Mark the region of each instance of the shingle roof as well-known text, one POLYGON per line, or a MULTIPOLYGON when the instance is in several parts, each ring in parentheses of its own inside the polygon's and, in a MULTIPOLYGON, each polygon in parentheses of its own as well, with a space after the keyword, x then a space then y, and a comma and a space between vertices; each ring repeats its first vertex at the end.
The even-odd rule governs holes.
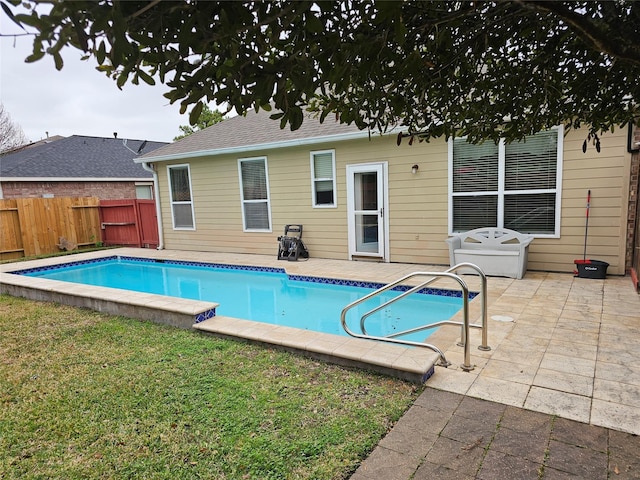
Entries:
POLYGON ((313 116, 306 115, 303 124, 298 130, 292 131, 287 127, 280 129, 280 121, 268 118, 275 112, 267 112, 263 110, 257 113, 252 111, 243 116, 238 116, 227 119, 148 154, 139 157, 137 161, 167 160, 173 158, 185 157, 195 153, 201 153, 214 154, 236 149, 244 149, 251 150, 261 146, 267 148, 271 145, 289 145, 309 143, 314 139, 319 139, 327 137, 352 136, 367 136, 369 132, 360 130, 354 125, 342 124, 334 120, 332 116, 327 117, 323 123, 313 116))
MULTIPOLYGON (((136 153, 144 141, 115 138, 92 137, 75 135, 69 137, 19 150, 0 156, 0 176, 4 178, 88 178, 133 179, 137 178, 146 179, 151 178, 151 173, 143 169, 141 165, 132 161, 137 157, 136 153), (122 143, 126 140, 127 146, 122 143)), ((147 141, 141 153, 147 152, 167 145, 167 143, 147 141)))
POLYGON ((0 153, 0 156, 10 153, 14 153, 26 149, 40 146, 51 143, 58 140, 66 138, 63 136, 55 135, 47 138, 46 139, 42 139, 34 142, 28 143, 0 153))

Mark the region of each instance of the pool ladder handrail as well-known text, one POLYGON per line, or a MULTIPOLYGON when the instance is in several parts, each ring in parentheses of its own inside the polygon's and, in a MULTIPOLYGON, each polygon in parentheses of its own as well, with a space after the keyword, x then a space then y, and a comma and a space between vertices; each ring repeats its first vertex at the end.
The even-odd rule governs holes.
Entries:
MULTIPOLYGON (((458 270, 462 268, 472 268, 480 275, 481 279, 481 293, 480 291, 482 306, 482 325, 470 324, 469 326, 473 328, 482 328, 482 343, 478 347, 479 350, 488 351, 492 349, 488 346, 487 333, 487 280, 486 275, 477 265, 467 262, 463 262, 448 269, 443 273, 450 273, 458 270)), ((439 277, 435 277, 427 280, 418 286, 407 291, 362 315, 360 325, 362 332, 367 335, 364 322, 370 315, 384 308, 388 305, 414 292, 418 291, 428 285, 436 281, 439 277)), ((388 335, 388 337, 395 337, 411 333, 425 329, 425 327, 417 327, 417 328, 388 335)), ((463 325, 463 322, 445 321, 443 322, 437 322, 433 324, 429 324, 426 328, 430 328, 446 324, 463 325)), ((465 341, 464 327, 463 330, 459 346, 463 346, 465 341)), ((405 280, 401 279, 398 282, 405 280)), ((388 288, 382 287, 386 290, 388 288)))
POLYGON ((458 264, 443 272, 414 272, 380 288, 369 294, 347 305, 341 312, 341 324, 346 333, 353 337, 411 346, 417 346, 433 350, 440 355, 440 365, 446 367, 452 364, 446 358, 444 354, 437 346, 427 343, 396 339, 399 336, 444 325, 461 325, 462 329, 460 346, 464 347, 464 359, 460 369, 470 372, 474 368, 470 361, 470 356, 469 327, 482 328, 482 342, 478 349, 486 351, 491 350, 487 343, 487 279, 485 274, 477 265, 465 262, 458 264), (367 334, 365 326, 365 321, 370 315, 403 298, 442 278, 449 278, 458 282, 462 290, 463 306, 463 322, 449 320, 437 322, 381 337, 367 334), (361 334, 352 331, 346 324, 346 314, 352 308, 386 291, 391 289, 416 276, 427 276, 432 277, 386 302, 363 314, 360 321, 361 334), (469 324, 469 289, 461 277, 452 273, 462 268, 470 268, 474 270, 480 275, 481 280, 482 324, 469 324))

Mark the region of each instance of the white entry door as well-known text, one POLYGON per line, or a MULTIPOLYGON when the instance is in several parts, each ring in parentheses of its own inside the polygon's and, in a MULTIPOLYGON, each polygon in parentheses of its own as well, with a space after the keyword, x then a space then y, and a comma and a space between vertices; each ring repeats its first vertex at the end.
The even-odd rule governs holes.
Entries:
POLYGON ((387 193, 386 180, 387 166, 386 162, 369 164, 347 165, 347 177, 349 252, 350 259, 357 256, 378 257, 384 261, 388 261, 388 248, 387 193))

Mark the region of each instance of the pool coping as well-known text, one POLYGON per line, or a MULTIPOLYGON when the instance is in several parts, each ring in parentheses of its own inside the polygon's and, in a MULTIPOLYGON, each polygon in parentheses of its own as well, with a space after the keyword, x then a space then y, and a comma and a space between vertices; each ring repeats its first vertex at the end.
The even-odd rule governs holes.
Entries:
POLYGON ((170 258, 175 261, 175 256, 163 256, 161 251, 135 249, 135 255, 128 248, 76 254, 0 265, 0 292, 39 301, 50 301, 77 307, 87 308, 105 313, 130 317, 180 328, 195 329, 200 332, 267 345, 348 367, 362 368, 417 383, 424 383, 435 371, 434 366, 440 357, 437 353, 425 348, 415 348, 375 341, 317 332, 229 317, 214 315, 218 303, 179 298, 112 288, 82 285, 30 276, 10 274, 17 271, 115 256, 132 256, 149 259, 170 258))

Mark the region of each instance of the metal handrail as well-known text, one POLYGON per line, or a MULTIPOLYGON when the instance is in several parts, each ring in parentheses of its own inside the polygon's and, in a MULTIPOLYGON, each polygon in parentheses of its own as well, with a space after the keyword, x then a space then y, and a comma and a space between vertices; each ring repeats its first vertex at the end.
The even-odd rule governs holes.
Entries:
POLYGON ((464 362, 461 368, 466 371, 471 371, 473 367, 470 362, 469 331, 469 327, 482 328, 482 343, 478 348, 482 350, 491 350, 487 343, 487 289, 486 274, 477 266, 470 263, 460 263, 443 272, 415 272, 407 275, 347 305, 341 312, 341 323, 346 333, 356 338, 371 339, 392 343, 430 348, 439 354, 441 365, 446 366, 450 365, 443 352, 433 344, 395 339, 395 337, 443 325, 462 325, 461 345, 464 349, 464 362), (407 296, 420 290, 440 278, 451 278, 458 282, 462 288, 463 302, 463 322, 457 322, 448 320, 434 323, 414 328, 382 337, 370 335, 366 332, 365 321, 370 315, 407 296), (373 297, 393 288, 411 278, 426 275, 432 277, 417 286, 413 287, 390 300, 378 306, 362 315, 360 323, 362 334, 355 333, 346 325, 346 315, 347 311, 373 297), (482 325, 469 324, 468 301, 468 288, 465 282, 457 275, 450 272, 467 267, 476 270, 481 277, 482 325))
MULTIPOLYGON (((448 269, 443 273, 450 273, 458 270, 461 268, 472 268, 481 276, 482 325, 470 324, 470 327, 482 329, 482 343, 477 349, 487 351, 492 349, 488 346, 487 331, 487 281, 486 276, 482 270, 475 264, 465 262, 456 265, 448 269)), ((364 323, 366 319, 371 315, 400 299, 423 288, 437 280, 439 277, 432 277, 421 284, 376 307, 362 315, 360 325, 363 334, 367 334, 364 323)), ((462 325, 462 322, 447 321, 444 323, 440 322, 426 326, 420 327, 389 335, 389 337, 395 337, 446 324, 451 324, 462 325)), ((459 346, 465 343, 464 332, 459 346)), ((389 288, 383 287, 380 292, 387 290, 389 288)), ((402 283, 406 277, 398 281, 402 283)), ((398 285, 395 282, 393 286, 398 285)))
MULTIPOLYGON (((480 325, 470 323, 469 327, 482 329, 482 339, 478 349, 484 351, 490 351, 492 347, 488 346, 487 297, 487 278, 483 271, 475 264, 465 262, 455 265, 444 272, 447 273, 453 272, 463 268, 472 268, 480 275, 481 279, 482 324, 480 325)), ((423 288, 437 280, 439 277, 432 277, 416 287, 413 288, 362 315, 360 326, 363 334, 367 334, 364 324, 364 321, 372 314, 384 308, 388 305, 406 296, 423 288)), ((462 326, 462 322, 449 321, 445 321, 392 334, 388 337, 395 337, 438 326, 449 324, 460 325, 462 326)), ((463 346, 466 340, 463 329, 459 346, 463 346)))
MULTIPOLYGON (((471 268, 477 272, 481 279, 481 289, 480 293, 481 299, 481 325, 473 324, 468 325, 473 328, 481 328, 482 332, 481 344, 477 347, 480 351, 489 351, 492 349, 488 344, 488 316, 487 283, 487 277, 480 267, 472 263, 466 262, 462 263, 458 264, 445 271, 448 272, 453 272, 463 268, 471 268)), ((461 339, 461 343, 466 343, 466 339, 464 336, 464 327, 463 330, 463 334, 461 339)), ((454 322, 458 324, 462 322, 454 322)))

